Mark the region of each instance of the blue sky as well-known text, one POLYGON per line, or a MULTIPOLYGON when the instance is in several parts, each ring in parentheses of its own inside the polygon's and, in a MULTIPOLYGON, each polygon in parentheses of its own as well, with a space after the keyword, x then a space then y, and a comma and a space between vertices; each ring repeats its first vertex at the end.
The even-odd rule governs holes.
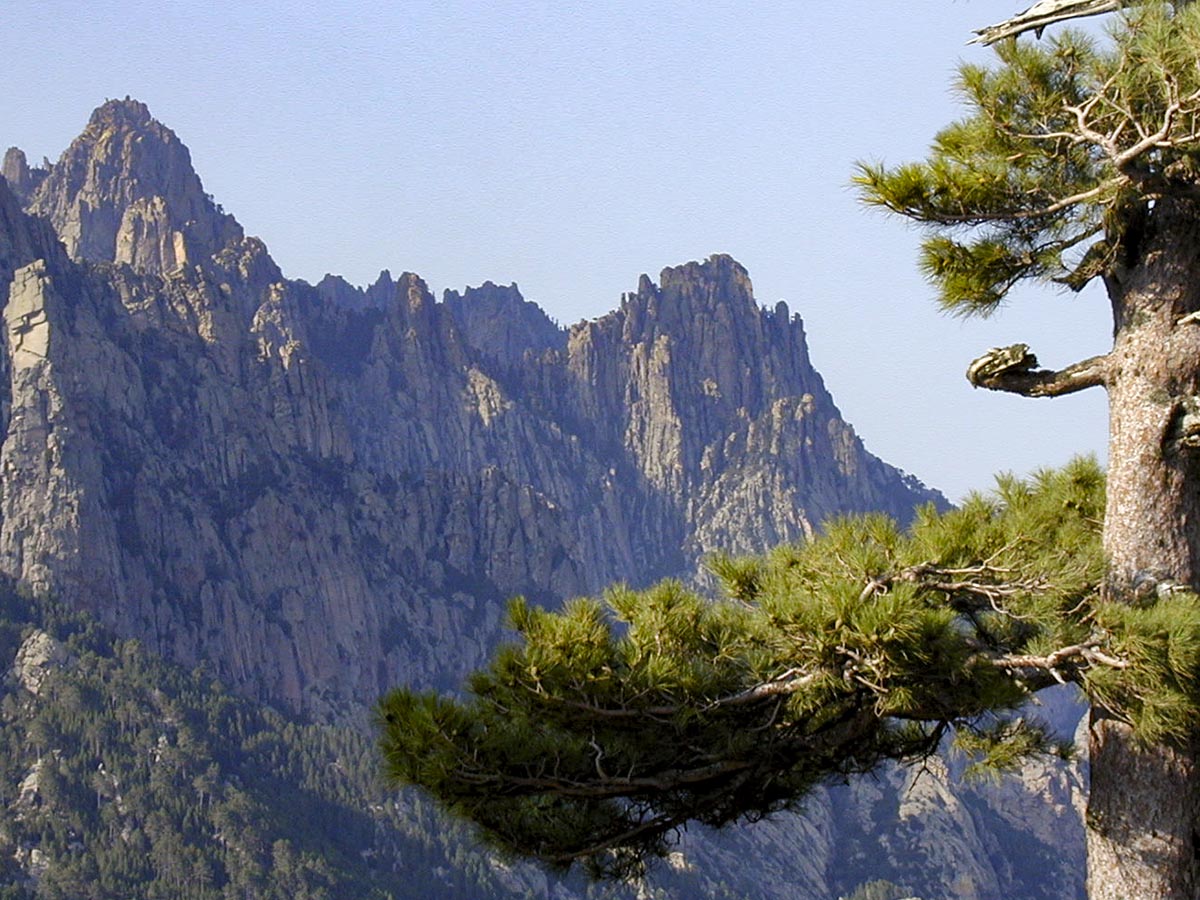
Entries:
POLYGON ((849 185, 856 159, 901 161, 922 155, 936 129, 960 114, 950 85, 957 60, 987 61, 990 52, 966 44, 973 29, 1005 18, 1022 7, 1021 0, 943 0, 811 2, 551 2, 230 3, 7 0, 5 53, 0 58, 0 146, 19 145, 34 159, 57 157, 104 99, 134 95, 187 143, 207 190, 267 245, 288 276, 314 281, 331 271, 363 284, 384 268, 420 273, 436 292, 489 280, 514 283, 563 324, 605 313, 647 272, 725 251, 748 267, 761 304, 783 299, 804 318, 813 357, 843 412, 875 453, 957 498, 970 488, 990 486, 992 473, 1061 463, 1077 452, 1103 453, 1107 421, 1103 392, 1039 401, 972 391, 962 374, 971 359, 994 345, 1026 340, 1046 365, 1058 367, 1109 348, 1111 327, 1102 293, 1024 292, 992 320, 965 322, 940 315, 914 265, 919 233, 901 221, 861 207, 849 185))

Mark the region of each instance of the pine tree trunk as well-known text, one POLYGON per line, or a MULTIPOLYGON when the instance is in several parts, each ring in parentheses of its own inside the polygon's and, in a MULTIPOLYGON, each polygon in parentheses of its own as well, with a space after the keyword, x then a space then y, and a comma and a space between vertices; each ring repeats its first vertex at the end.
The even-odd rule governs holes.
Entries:
MULTIPOLYGON (((1116 329, 1109 376, 1110 436, 1104 544, 1110 567, 1106 590, 1109 598, 1129 602, 1179 583, 1200 590, 1200 323, 1180 320, 1200 309, 1200 212, 1192 202, 1163 200, 1148 215, 1146 231, 1126 237, 1132 265, 1123 279, 1109 280, 1116 329)), ((1194 900, 1200 896, 1200 775, 1195 738, 1184 746, 1138 747, 1127 726, 1101 709, 1092 710, 1089 747, 1091 779, 1087 817, 1089 900, 1194 900)))
POLYGON ((1196 834, 1198 789, 1195 746, 1182 749, 1163 747, 1140 749, 1133 742, 1126 725, 1093 714, 1090 733, 1091 779, 1087 816, 1088 884, 1089 900, 1193 900, 1197 897, 1196 834))

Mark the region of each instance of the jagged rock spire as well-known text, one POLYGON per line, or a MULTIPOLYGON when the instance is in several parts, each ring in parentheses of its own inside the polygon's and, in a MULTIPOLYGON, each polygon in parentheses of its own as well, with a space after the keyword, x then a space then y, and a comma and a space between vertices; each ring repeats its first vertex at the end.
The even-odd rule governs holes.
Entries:
POLYGON ((30 211, 50 219, 74 259, 124 262, 145 273, 164 274, 181 266, 198 264, 244 236, 234 217, 224 214, 207 194, 193 168, 189 152, 173 131, 155 120, 144 103, 128 98, 108 101, 94 111, 84 132, 73 142, 30 197, 30 211))

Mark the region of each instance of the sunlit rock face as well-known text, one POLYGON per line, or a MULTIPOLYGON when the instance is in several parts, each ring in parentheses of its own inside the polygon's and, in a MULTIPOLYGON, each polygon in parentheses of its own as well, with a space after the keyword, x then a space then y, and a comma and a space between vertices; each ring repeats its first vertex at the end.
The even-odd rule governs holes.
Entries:
POLYGON ((172 131, 152 118, 145 104, 130 100, 107 102, 93 113, 87 127, 43 177, 29 200, 29 211, 49 219, 70 255, 76 260, 125 262, 142 271, 164 275, 190 263, 198 264, 242 238, 242 231, 232 216, 224 214, 205 193, 191 164, 189 151, 172 131))

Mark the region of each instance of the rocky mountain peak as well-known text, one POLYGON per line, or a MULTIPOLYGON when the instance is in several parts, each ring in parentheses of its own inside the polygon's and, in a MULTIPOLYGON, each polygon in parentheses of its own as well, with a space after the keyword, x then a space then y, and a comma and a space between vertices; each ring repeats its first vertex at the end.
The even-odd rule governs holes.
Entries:
POLYGON ((88 126, 103 129, 110 128, 151 129, 163 129, 164 127, 153 118, 146 104, 126 96, 125 100, 111 99, 95 109, 89 119, 88 126))
POLYGON ((375 282, 364 288, 352 284, 342 276, 328 273, 315 286, 318 293, 335 307, 345 310, 384 309, 396 300, 396 282, 388 269, 382 269, 375 282))
POLYGON ((696 329, 717 318, 721 328, 739 330, 757 329, 761 312, 754 298, 752 284, 746 269, 728 254, 715 254, 701 262, 695 261, 663 269, 657 285, 645 274, 641 275, 636 293, 624 295, 620 313, 624 318, 624 339, 636 341, 654 340, 665 334, 674 342, 707 341, 712 335, 698 333, 696 329))
POLYGON ((12 474, 0 499, 0 573, 94 609, 120 629, 189 664, 205 659, 241 690, 306 711, 337 709, 397 682, 442 683, 479 659, 500 623, 501 598, 517 592, 555 602, 620 578, 634 584, 694 571, 697 559, 718 547, 742 553, 805 535, 831 515, 875 508, 904 515, 932 496, 865 452, 811 367, 799 318, 758 307, 745 268, 724 254, 664 270, 657 286, 644 277, 615 313, 564 331, 511 285, 488 282, 437 301, 417 274, 384 272, 365 290, 331 275, 315 286, 285 279, 260 240, 250 238, 206 196, 181 140, 134 100, 102 105, 35 192, 25 215, 7 184, 0 184, 0 289, 11 280, 0 379, 0 460, 12 474), (474 650, 443 659, 445 648, 470 626, 474 650), (76 263, 48 239, 51 224, 76 263))
POLYGON ((363 292, 341 276, 328 273, 314 286, 319 295, 336 307, 351 309, 359 308, 363 301, 363 292))
POLYGON ((385 306, 390 299, 394 296, 396 284, 390 271, 386 268, 381 270, 375 282, 366 288, 364 292, 365 301, 371 306, 385 306))
POLYGON ((137 270, 162 275, 185 265, 197 265, 244 237, 241 227, 207 195, 192 165, 190 153, 174 132, 153 118, 145 104, 127 98, 109 101, 94 111, 84 132, 73 142, 28 199, 29 210, 50 220, 73 258, 86 261, 127 263, 137 270))
POLYGON ((524 299, 515 283, 504 287, 487 280, 481 287, 467 289, 462 293, 446 290, 442 300, 469 345, 486 357, 508 366, 519 365, 528 351, 538 356, 548 350, 565 350, 568 335, 536 304, 524 299))
POLYGON ((713 254, 701 262, 693 261, 677 266, 664 268, 660 274, 660 285, 663 290, 699 283, 709 285, 713 294, 728 298, 753 300, 753 291, 748 271, 729 254, 713 254))
MULTIPOLYGON (((912 494, 897 504, 900 494, 881 487, 897 476, 870 456, 851 427, 843 421, 819 373, 812 367, 802 321, 780 303, 771 311, 757 305, 746 269, 727 255, 664 269, 657 286, 644 274, 635 293, 624 295, 620 309, 598 320, 574 325, 569 336, 568 363, 580 387, 582 419, 610 432, 600 439, 625 445, 641 478, 691 507, 693 535, 688 549, 697 555, 723 548, 746 552, 813 533, 824 518, 851 510, 884 510, 903 520, 910 516, 912 494)), ((916 488, 926 499, 945 503, 938 495, 916 488)))
POLYGON ((725 430, 725 418, 759 413, 765 405, 780 397, 814 394, 823 399, 828 398, 819 375, 811 369, 803 327, 799 317, 790 318, 786 304, 778 304, 773 312, 758 306, 747 270, 729 255, 716 254, 701 262, 694 261, 661 270, 658 286, 642 274, 636 293, 624 295, 620 311, 596 323, 596 328, 620 329, 619 340, 626 345, 652 347, 658 359, 670 359, 673 374, 671 394, 677 402, 686 397, 722 413, 706 432, 705 443, 725 430))
POLYGON ((29 176, 29 169, 24 152, 16 147, 10 147, 6 152, 0 169, 0 173, 14 191, 19 190, 29 176))

